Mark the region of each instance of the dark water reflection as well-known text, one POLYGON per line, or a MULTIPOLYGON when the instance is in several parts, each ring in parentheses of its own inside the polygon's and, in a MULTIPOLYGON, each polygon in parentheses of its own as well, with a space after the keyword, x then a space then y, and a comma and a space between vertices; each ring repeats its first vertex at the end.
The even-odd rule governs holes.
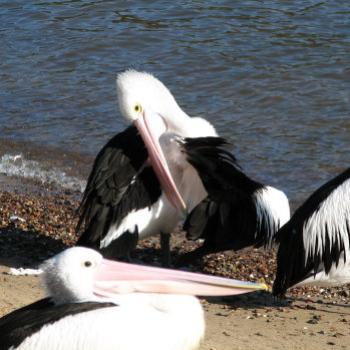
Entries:
POLYGON ((75 152, 95 154, 101 145, 124 125, 117 111, 115 95, 115 77, 117 73, 131 67, 152 72, 168 85, 187 114, 204 116, 214 123, 221 134, 233 142, 235 152, 242 165, 251 175, 284 189, 293 200, 303 199, 309 192, 349 165, 350 133, 350 3, 346 1, 281 1, 176 1, 43 1, 0 1, 0 137, 25 142, 57 147, 75 152))

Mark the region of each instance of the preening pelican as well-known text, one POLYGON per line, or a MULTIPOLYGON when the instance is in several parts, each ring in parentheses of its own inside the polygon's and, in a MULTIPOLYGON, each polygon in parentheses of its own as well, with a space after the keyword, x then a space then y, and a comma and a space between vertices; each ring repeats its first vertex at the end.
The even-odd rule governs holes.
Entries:
POLYGON ((164 253, 163 262, 169 264, 169 235, 183 219, 186 212, 192 210, 207 194, 197 173, 189 163, 179 165, 173 161, 171 153, 164 152, 164 147, 175 134, 184 137, 193 137, 216 136, 215 128, 203 118, 190 118, 179 106, 170 92, 160 81, 150 74, 129 70, 117 76, 117 92, 120 110, 123 117, 133 124, 125 130, 113 137, 98 154, 95 160, 80 207, 80 220, 77 228, 84 226, 84 231, 77 244, 97 248, 106 256, 115 257, 127 254, 136 244, 137 240, 152 235, 161 234, 161 241, 164 253))
POLYGON ((121 115, 133 124, 109 141, 97 156, 89 178, 80 208, 81 215, 78 227, 84 226, 84 230, 77 244, 99 249, 107 257, 117 257, 128 254, 138 240, 151 235, 161 234, 161 242, 163 249, 163 265, 169 265, 169 235, 198 204, 200 208, 191 214, 188 227, 190 231, 189 237, 204 236, 212 251, 235 248, 243 245, 260 244, 270 239, 289 214, 288 201, 282 192, 255 182, 243 174, 232 161, 229 171, 226 159, 219 157, 215 158, 218 152, 215 141, 210 141, 218 137, 214 128, 206 119, 189 117, 179 106, 170 92, 159 80, 149 74, 130 70, 117 76, 117 93, 121 115), (197 145, 195 140, 208 141, 206 147, 184 148, 179 144, 178 139, 194 140, 190 145, 197 145), (213 195, 211 184, 222 178, 226 179, 222 188, 222 196, 213 195), (229 212, 232 218, 222 223, 218 222, 217 217, 229 212), (196 222, 203 207, 209 215, 196 222), (199 224, 205 227, 205 232, 197 235, 199 224), (210 159, 206 159, 209 147, 214 149, 210 159), (242 235, 232 233, 232 223, 236 232, 241 231, 242 235), (218 239, 221 243, 214 246, 212 242, 218 239), (183 154, 190 151, 189 157, 183 154), (212 206, 216 206, 214 215, 212 206), (207 169, 207 162, 212 165, 207 169), (230 188, 229 195, 225 188, 230 188), (207 234, 214 227, 213 233, 207 234), (238 241, 245 235, 243 241, 238 241), (226 240, 230 241, 227 247, 226 240))
POLYGON ((273 294, 277 296, 283 296, 289 287, 307 285, 333 286, 350 283, 350 251, 349 247, 350 227, 350 168, 326 183, 312 194, 295 212, 290 220, 276 235, 277 240, 280 244, 277 257, 277 272, 273 287, 273 294))
POLYGON ((101 255, 92 249, 81 247, 74 247, 68 249, 44 263, 42 277, 48 293, 48 297, 13 312, 0 319, 0 350, 20 350, 83 350, 133 350, 137 349, 154 350, 193 350, 197 348, 204 334, 205 327, 202 307, 199 301, 194 295, 234 295, 267 288, 264 284, 245 282, 205 275, 117 262, 103 259, 101 255))

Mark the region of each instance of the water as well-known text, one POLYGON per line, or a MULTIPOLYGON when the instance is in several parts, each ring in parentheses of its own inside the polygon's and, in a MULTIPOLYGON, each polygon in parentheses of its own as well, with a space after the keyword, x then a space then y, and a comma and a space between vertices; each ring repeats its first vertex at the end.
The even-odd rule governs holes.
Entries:
POLYGON ((85 0, 49 1, 10 0, 0 2, 0 154, 10 156, 21 155, 24 160, 48 163, 60 174, 72 171, 78 183, 86 178, 86 172, 81 172, 79 161, 73 166, 65 164, 80 159, 91 159, 110 137, 124 128, 125 124, 119 115, 115 93, 115 78, 117 73, 131 67, 153 73, 169 87, 184 110, 191 116, 203 116, 212 122, 221 134, 233 142, 233 150, 245 170, 255 178, 283 189, 293 201, 301 201, 321 184, 349 166, 350 134, 350 3, 346 1, 177 1, 101 1, 85 0), (35 150, 36 157, 26 154, 28 147, 35 150), (16 144, 16 151, 8 147, 10 141, 16 144))

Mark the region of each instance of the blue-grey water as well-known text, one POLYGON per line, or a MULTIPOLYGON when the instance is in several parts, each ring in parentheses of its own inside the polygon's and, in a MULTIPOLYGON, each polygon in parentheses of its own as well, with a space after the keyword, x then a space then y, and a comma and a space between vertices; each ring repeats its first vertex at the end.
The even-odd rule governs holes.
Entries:
POLYGON ((245 170, 255 178, 283 189, 293 201, 302 200, 321 184, 350 165, 350 1, 177 1, 35 0, 2 0, 0 7, 0 172, 27 176, 26 169, 41 169, 36 162, 43 163, 44 171, 65 172, 68 168, 82 181, 86 175, 73 159, 84 158, 90 161, 104 143, 113 135, 126 126, 118 111, 115 90, 115 78, 117 73, 129 68, 149 71, 162 80, 171 90, 182 108, 191 116, 203 116, 212 122, 220 133, 233 143, 233 150, 245 170), (29 149, 37 156, 23 155, 29 149), (18 155, 23 158, 10 158, 18 155))

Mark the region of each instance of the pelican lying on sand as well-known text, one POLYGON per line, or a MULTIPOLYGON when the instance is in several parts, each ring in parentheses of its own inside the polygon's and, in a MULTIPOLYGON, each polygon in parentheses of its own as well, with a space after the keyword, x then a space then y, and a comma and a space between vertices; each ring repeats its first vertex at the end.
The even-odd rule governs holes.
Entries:
POLYGON ((198 299, 193 295, 233 295, 266 289, 266 285, 186 272, 122 263, 103 259, 101 255, 93 250, 81 246, 68 249, 45 262, 43 266, 43 281, 50 296, 13 312, 0 319, 0 349, 33 350, 79 350, 83 349, 106 350, 133 350, 137 349, 154 350, 193 350, 197 348, 204 334, 205 327, 202 307, 198 299))

